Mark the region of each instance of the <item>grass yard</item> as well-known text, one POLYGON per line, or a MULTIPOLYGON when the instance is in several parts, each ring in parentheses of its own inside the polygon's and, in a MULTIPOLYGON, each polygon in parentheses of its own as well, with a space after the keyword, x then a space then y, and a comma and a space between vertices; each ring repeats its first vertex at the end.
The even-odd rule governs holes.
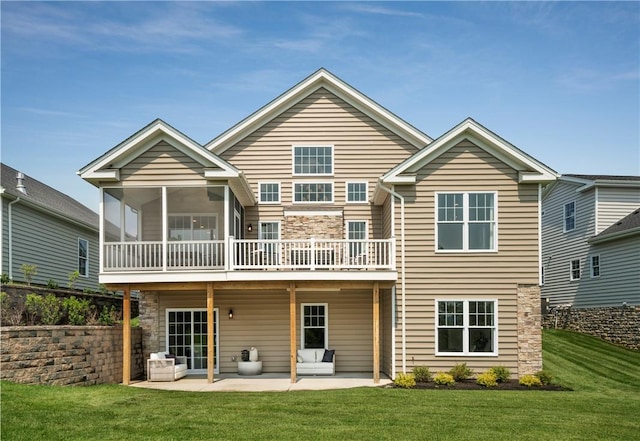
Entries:
POLYGON ((415 390, 368 388, 346 390, 267 393, 192 393, 146 390, 115 385, 87 387, 68 387, 30 386, 2 382, 1 401, 1 440, 206 440, 213 439, 238 440, 487 440, 640 440, 640 352, 628 351, 587 336, 563 331, 544 331, 544 364, 560 383, 575 390, 571 391, 479 391, 415 390))

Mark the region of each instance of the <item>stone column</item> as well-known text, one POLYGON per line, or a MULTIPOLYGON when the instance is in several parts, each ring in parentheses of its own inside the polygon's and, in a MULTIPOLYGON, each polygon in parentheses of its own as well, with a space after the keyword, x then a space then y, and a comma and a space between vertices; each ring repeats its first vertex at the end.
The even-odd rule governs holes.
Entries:
POLYGON ((517 291, 517 315, 518 337, 518 377, 527 374, 534 374, 542 369, 542 353, 541 306, 540 287, 537 285, 532 285, 518 284, 517 291))
POLYGON ((139 314, 140 326, 142 330, 142 345, 145 373, 146 371, 146 361, 149 357, 151 352, 156 352, 160 350, 158 329, 159 323, 159 296, 157 292, 141 292, 139 302, 139 314))

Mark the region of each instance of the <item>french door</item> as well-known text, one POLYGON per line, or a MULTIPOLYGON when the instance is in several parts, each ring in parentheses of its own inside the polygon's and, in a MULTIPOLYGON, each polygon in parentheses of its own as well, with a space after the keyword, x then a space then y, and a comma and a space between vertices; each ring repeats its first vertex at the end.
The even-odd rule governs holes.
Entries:
MULTIPOLYGON (((166 310, 166 333, 167 351, 178 356, 186 356, 189 371, 193 373, 207 373, 208 348, 207 321, 207 309, 174 308, 166 310)), ((218 357, 218 308, 214 309, 214 372, 219 374, 218 357)))

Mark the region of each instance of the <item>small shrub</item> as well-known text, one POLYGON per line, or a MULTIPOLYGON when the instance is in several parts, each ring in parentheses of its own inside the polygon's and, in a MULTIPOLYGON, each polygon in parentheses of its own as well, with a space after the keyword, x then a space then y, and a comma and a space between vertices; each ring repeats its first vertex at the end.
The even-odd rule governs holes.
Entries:
POLYGON ((519 380, 519 384, 529 387, 538 387, 542 385, 541 381, 537 376, 533 375, 523 375, 519 380))
POLYGON ((491 369, 479 375, 476 379, 476 383, 483 386, 488 387, 496 387, 498 384, 498 379, 495 373, 491 369))
POLYGON ((82 325, 86 324, 92 306, 89 300, 85 299, 78 299, 74 296, 71 296, 63 301, 64 308, 66 309, 68 318, 69 324, 74 325, 82 325))
POLYGON ((76 270, 68 274, 68 288, 73 289, 74 289, 76 281, 80 276, 80 274, 78 270, 76 270))
POLYGON ((59 288, 59 284, 54 280, 53 279, 49 279, 47 283, 47 288, 52 289, 57 289, 59 288))
POLYGON ((8 274, 4 273, 0 276, 0 283, 4 285, 7 284, 11 283, 11 279, 9 278, 8 274))
POLYGON ((493 373, 495 375, 497 382, 502 383, 507 382, 510 378, 510 370, 507 368, 503 366, 497 366, 489 369, 489 371, 493 373))
POLYGON ((433 380, 435 384, 440 385, 444 385, 451 386, 455 384, 455 380, 453 376, 451 374, 442 372, 438 372, 433 376, 433 380))
POLYGON ((416 381, 413 374, 398 373, 394 381, 395 386, 408 389, 416 386, 416 381))
POLYGON ((431 381, 432 375, 428 367, 424 366, 415 366, 412 371, 416 382, 421 383, 427 383, 431 381))
POLYGON ((53 294, 47 294, 42 300, 41 307, 40 316, 42 324, 47 325, 55 325, 62 319, 63 315, 63 301, 53 294))
POLYGON ((0 322, 4 325, 9 325, 14 326, 22 324, 25 311, 25 304, 24 299, 20 297, 12 302, 7 293, 2 291, 0 294, 0 322))
POLYGON ((104 306, 101 311, 97 321, 101 325, 106 325, 110 326, 115 324, 118 320, 118 312, 113 304, 112 307, 104 306))
POLYGON ((543 370, 539 371, 535 375, 540 381, 542 385, 548 385, 553 383, 553 378, 552 374, 547 371, 543 370))
POLYGON ((466 363, 457 363, 450 371, 449 369, 449 373, 455 381, 463 381, 467 379, 473 375, 473 371, 469 368, 468 368, 466 363))
POLYGON ((28 286, 30 286, 33 276, 37 275, 37 266, 35 265, 25 264, 21 264, 21 269, 24 275, 24 278, 28 286))
POLYGON ((29 293, 26 298, 25 306, 27 315, 27 325, 34 325, 38 323, 40 319, 42 308, 43 310, 43 299, 40 295, 33 293, 29 293))

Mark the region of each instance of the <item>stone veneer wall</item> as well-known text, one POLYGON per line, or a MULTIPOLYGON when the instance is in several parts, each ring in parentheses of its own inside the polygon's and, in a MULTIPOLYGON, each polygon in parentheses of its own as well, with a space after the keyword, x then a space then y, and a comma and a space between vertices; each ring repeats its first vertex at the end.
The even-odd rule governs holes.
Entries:
POLYGON ((571 330, 601 338, 614 344, 640 351, 640 306, 621 306, 619 307, 608 307, 577 309, 569 308, 553 308, 543 317, 543 327, 551 329, 557 328, 571 330))
MULTIPOLYGON (((164 349, 164 347, 160 347, 158 326, 159 320, 159 300, 158 293, 154 292, 140 292, 139 305, 140 314, 139 318, 140 322, 142 345, 144 349, 144 356, 145 360, 149 358, 151 352, 156 352, 164 349)), ((143 367, 146 376, 146 361, 143 367)))
POLYGON ((518 336, 518 376, 529 374, 534 374, 542 369, 542 345, 540 287, 537 285, 527 285, 519 284, 517 288, 517 314, 518 336))
POLYGON ((291 240, 300 239, 318 238, 327 239, 344 239, 344 221, 342 211, 335 211, 335 213, 323 215, 285 215, 282 227, 282 238, 291 240))
MULTIPOLYGON (((20 383, 59 385, 90 385, 108 383, 120 383, 122 379, 122 326, 13 326, 1 328, 0 379, 20 383)), ((142 353, 141 328, 132 328, 131 378, 142 378, 144 361, 142 353)))

